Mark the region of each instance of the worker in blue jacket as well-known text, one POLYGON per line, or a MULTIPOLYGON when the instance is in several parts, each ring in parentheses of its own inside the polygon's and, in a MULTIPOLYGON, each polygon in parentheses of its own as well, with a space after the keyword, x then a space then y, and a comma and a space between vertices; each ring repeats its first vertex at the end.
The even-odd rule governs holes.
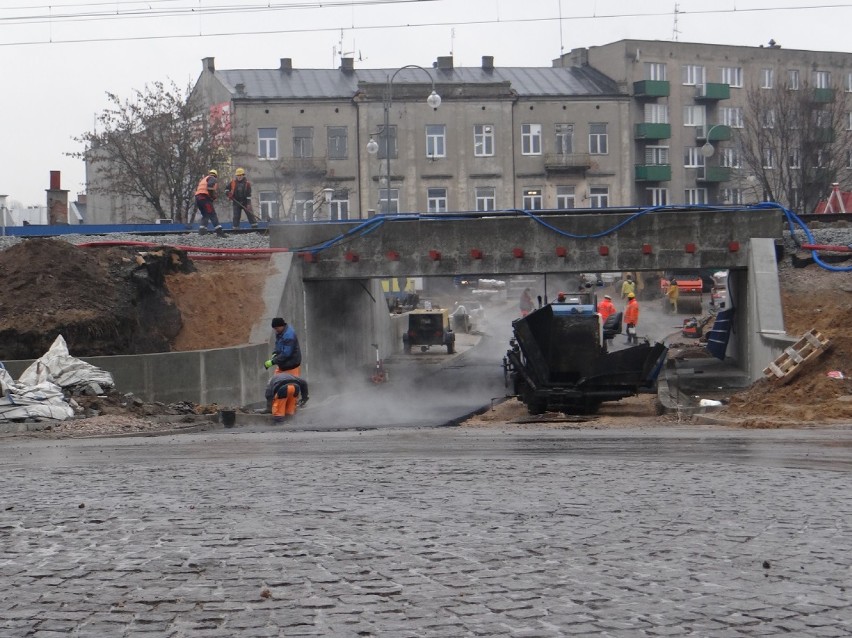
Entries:
POLYGON ((280 370, 299 376, 301 361, 301 352, 297 336, 292 326, 288 325, 282 317, 275 317, 271 324, 275 334, 275 345, 271 358, 263 364, 267 370, 276 364, 280 370))

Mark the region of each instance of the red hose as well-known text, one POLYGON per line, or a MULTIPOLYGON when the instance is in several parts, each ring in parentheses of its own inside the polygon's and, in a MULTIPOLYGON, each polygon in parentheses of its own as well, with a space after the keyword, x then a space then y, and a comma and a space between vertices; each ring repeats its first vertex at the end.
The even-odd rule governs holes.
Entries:
MULTIPOLYGON (((186 252, 203 252, 227 254, 251 254, 266 255, 289 252, 289 248, 226 248, 204 247, 164 244, 186 252)), ((129 246, 152 247, 165 245, 161 243, 135 241, 112 241, 90 242, 78 244, 81 247, 114 247, 129 246)))
POLYGON ((228 254, 224 255, 197 255, 192 257, 192 261, 200 261, 204 260, 207 261, 230 260, 260 260, 269 259, 270 255, 268 254, 228 254))
POLYGON ((802 244, 801 247, 807 250, 820 250, 838 252, 852 252, 852 247, 848 246, 836 245, 808 244, 802 244))

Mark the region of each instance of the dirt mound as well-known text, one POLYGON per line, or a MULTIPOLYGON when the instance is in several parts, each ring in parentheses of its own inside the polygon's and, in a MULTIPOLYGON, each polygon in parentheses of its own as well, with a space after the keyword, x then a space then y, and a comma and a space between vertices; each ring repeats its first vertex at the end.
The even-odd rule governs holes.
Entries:
POLYGON ((0 303, 0 359, 34 359, 44 354, 58 335, 63 335, 73 356, 90 356, 160 352, 167 351, 181 327, 181 317, 165 286, 165 273, 174 270, 191 270, 192 266, 183 252, 170 248, 140 254, 125 248, 81 248, 60 240, 30 239, 0 252, 0 279, 5 287, 0 303))

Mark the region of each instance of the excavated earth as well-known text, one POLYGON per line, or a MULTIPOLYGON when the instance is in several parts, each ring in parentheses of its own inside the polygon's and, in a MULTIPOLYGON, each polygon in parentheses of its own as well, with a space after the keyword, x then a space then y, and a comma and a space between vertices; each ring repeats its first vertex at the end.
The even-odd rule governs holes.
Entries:
MULTIPOLYGON (((192 261, 181 251, 166 246, 141 253, 131 248, 87 248, 52 239, 31 239, 0 252, 0 275, 5 286, 0 302, 0 361, 42 356, 58 334, 64 335, 73 356, 179 351, 234 346, 248 341, 251 329, 262 313, 262 289, 270 267, 268 261, 192 261)), ((827 271, 814 265, 799 269, 782 262, 779 268, 786 332, 796 337, 813 328, 832 341, 829 350, 810 363, 787 385, 761 380, 742 392, 724 397, 726 406, 717 413, 721 422, 742 427, 793 427, 811 424, 852 423, 852 344, 852 280, 847 273, 827 271)), ((83 416, 97 416, 57 424, 51 429, 58 436, 96 435, 154 431, 172 427, 162 421, 216 412, 217 406, 147 404, 116 389, 104 397, 74 397, 83 416)), ((523 405, 512 399, 465 423, 468 428, 510 424, 514 427, 558 427, 562 428, 690 423, 692 417, 659 413, 654 396, 642 395, 603 406, 595 417, 572 418, 553 414, 531 420, 523 405)))

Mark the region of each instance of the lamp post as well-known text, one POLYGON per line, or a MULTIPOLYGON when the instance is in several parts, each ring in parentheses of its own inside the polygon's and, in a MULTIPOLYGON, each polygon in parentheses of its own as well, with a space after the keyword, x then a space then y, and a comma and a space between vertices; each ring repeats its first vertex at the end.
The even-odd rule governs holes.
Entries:
POLYGON ((706 140, 704 144, 701 148, 701 152, 703 156, 707 158, 711 157, 714 153, 715 149, 714 145, 710 142, 710 136, 713 130, 718 127, 726 125, 719 124, 715 124, 708 129, 706 135, 706 140))
POLYGON ((399 73, 406 69, 418 69, 426 74, 429 78, 432 90, 426 100, 427 104, 433 109, 437 109, 441 103, 441 98, 436 91, 434 79, 429 71, 418 65, 410 64, 399 68, 393 74, 388 76, 383 101, 384 121, 382 131, 376 134, 372 134, 367 144, 366 149, 369 155, 376 155, 379 150, 379 145, 375 139, 375 135, 383 134, 385 138, 386 169, 385 176, 385 214, 389 213, 391 204, 391 153, 389 132, 390 130, 389 115, 392 102, 392 89, 394 80, 399 73))

